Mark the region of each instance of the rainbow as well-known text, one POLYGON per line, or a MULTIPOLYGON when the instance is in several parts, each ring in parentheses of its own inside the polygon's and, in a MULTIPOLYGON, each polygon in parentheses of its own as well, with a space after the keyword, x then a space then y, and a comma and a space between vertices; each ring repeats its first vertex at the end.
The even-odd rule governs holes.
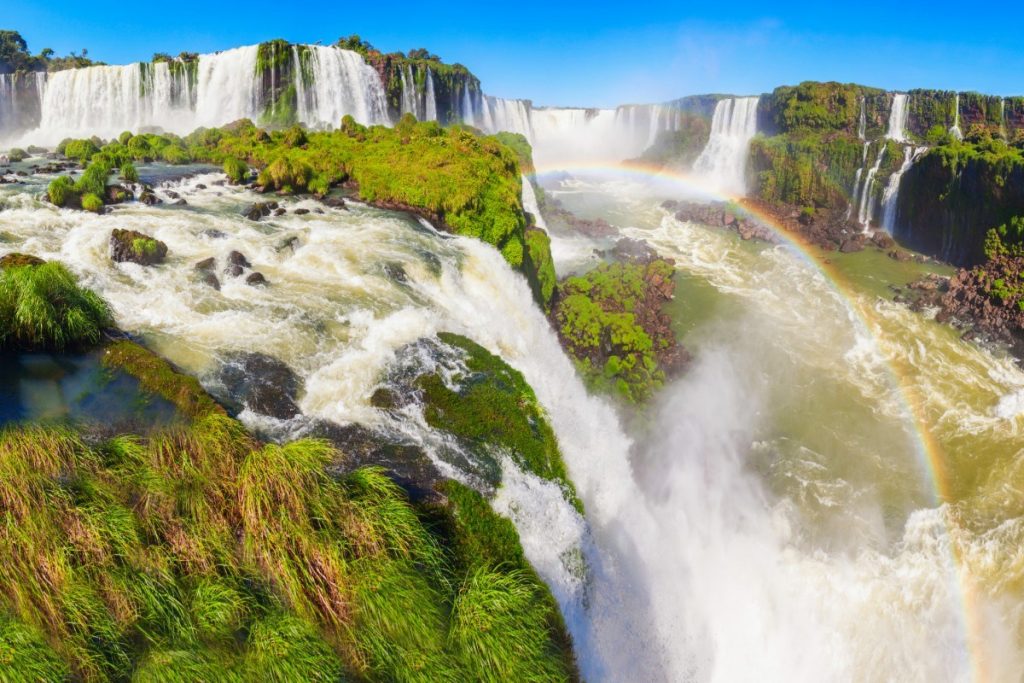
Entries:
MULTIPOLYGON (((888 364, 891 387, 902 400, 905 416, 912 426, 917 457, 928 474, 936 505, 950 503, 956 500, 951 484, 951 475, 943 449, 931 431, 924 407, 925 398, 911 378, 911 367, 896 360, 890 360, 888 364)), ((744 203, 742 209, 772 231, 786 247, 819 272, 844 302, 860 328, 872 338, 877 336, 873 330, 879 328, 874 310, 864 304, 847 277, 824 256, 820 249, 804 241, 781 225, 774 216, 744 203)), ((725 193, 686 173, 653 165, 631 161, 617 164, 597 163, 539 166, 535 170, 535 175, 542 176, 570 172, 608 174, 630 177, 648 184, 654 182, 667 184, 683 190, 691 197, 739 203, 744 198, 725 193)), ((983 633, 979 603, 980 591, 971 580, 961 558, 956 538, 956 524, 948 505, 945 518, 951 549, 950 566, 957 577, 963 602, 963 623, 973 680, 982 683, 991 679, 984 653, 985 637, 983 633)))

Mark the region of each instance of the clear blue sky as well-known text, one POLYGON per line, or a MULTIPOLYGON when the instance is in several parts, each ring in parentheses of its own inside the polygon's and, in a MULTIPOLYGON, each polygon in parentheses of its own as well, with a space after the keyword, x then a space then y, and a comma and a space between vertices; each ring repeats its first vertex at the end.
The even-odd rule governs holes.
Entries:
POLYGON ((464 2, 441 0, 404 3, 387 0, 253 0, 229 3, 188 1, 131 3, 95 0, 0 0, 0 27, 20 30, 34 52, 49 46, 61 54, 88 48, 90 56, 113 64, 149 59, 154 52, 213 51, 279 37, 295 42, 330 42, 354 32, 386 52, 424 46, 448 61, 463 63, 480 77, 488 94, 533 99, 537 104, 595 106, 667 100, 686 94, 713 92, 753 94, 803 80, 840 80, 894 89, 925 87, 980 91, 995 94, 1024 94, 1024 2, 966 3, 876 1, 795 3, 784 6, 769 1, 583 2, 517 0, 464 2))

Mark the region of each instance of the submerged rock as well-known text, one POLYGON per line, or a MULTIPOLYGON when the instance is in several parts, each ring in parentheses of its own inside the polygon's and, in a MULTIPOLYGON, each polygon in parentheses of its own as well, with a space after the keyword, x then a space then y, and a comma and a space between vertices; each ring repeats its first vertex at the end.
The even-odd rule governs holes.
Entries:
POLYGON ((143 233, 131 230, 114 229, 109 240, 111 259, 116 262, 130 262, 146 266, 162 263, 165 259, 168 251, 166 244, 143 233))
POLYGON ((148 188, 142 191, 138 198, 138 202, 151 206, 161 204, 162 200, 158 197, 148 188))
POLYGON ((283 361, 262 353, 237 353, 228 357, 216 375, 214 382, 223 388, 222 399, 235 415, 245 408, 259 414, 287 421, 301 414, 296 401, 303 384, 295 372, 283 361))
POLYGON ((269 286, 269 282, 261 272, 253 272, 247 276, 245 281, 247 285, 255 287, 264 287, 269 286))
POLYGON ((268 202, 256 202, 243 210, 242 215, 251 220, 258 221, 265 217, 270 216, 272 212, 278 209, 278 203, 274 201, 268 202))
POLYGON ((346 202, 342 197, 332 195, 328 195, 319 200, 323 205, 332 208, 346 210, 348 209, 346 202))

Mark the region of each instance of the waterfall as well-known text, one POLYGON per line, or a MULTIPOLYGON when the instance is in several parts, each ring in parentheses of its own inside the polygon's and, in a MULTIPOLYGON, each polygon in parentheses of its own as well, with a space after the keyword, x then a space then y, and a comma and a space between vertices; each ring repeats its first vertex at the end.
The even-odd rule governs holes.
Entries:
POLYGON ((865 101, 866 99, 863 95, 860 99, 860 109, 858 123, 858 139, 863 141, 866 140, 866 112, 865 101))
POLYGON ((694 172, 703 175, 711 186, 726 192, 741 195, 745 192, 745 169, 749 143, 756 133, 758 97, 721 99, 716 105, 713 117, 710 138, 705 148, 693 165, 694 172))
POLYGON ((438 115, 434 82, 431 69, 427 66, 425 81, 425 112, 424 119, 430 121, 438 121, 438 115))
POLYGON ((851 218, 853 210, 858 203, 860 187, 860 182, 864 172, 867 162, 867 156, 870 143, 865 141, 862 151, 862 159, 861 166, 856 170, 853 189, 845 218, 848 220, 851 218))
POLYGON ((13 74, 0 74, 0 140, 6 131, 13 130, 17 123, 17 103, 15 77, 13 74))
POLYGON ((1007 141, 1008 137, 1006 126, 1005 113, 1005 99, 1000 99, 1000 134, 1003 139, 1007 141))
POLYGON ((879 169, 884 158, 887 147, 883 142, 880 147, 878 155, 874 164, 868 172, 861 190, 861 196, 859 202, 858 222, 861 224, 865 232, 869 230, 872 213, 871 209, 873 202, 871 191, 875 177, 879 169))
POLYGON ((421 117, 417 103, 415 81, 412 75, 411 66, 407 65, 400 71, 402 89, 401 104, 401 114, 411 113, 419 119, 421 117))
POLYGON ((906 127, 908 115, 907 104, 909 95, 898 93, 893 96, 892 108, 890 114, 886 138, 901 142, 907 142, 906 133, 906 127))
POLYGON ((522 202, 525 211, 533 216, 535 226, 542 229, 547 230, 546 221, 541 213, 534 188, 528 176, 522 174, 521 178, 522 184, 522 202))
POLYGON ((960 126, 960 95, 958 92, 955 97, 955 118, 953 126, 949 129, 949 133, 957 140, 963 140, 963 135, 960 126))
POLYGON ((485 131, 492 133, 503 131, 518 133, 524 135, 532 144, 534 137, 530 104, 524 100, 500 98, 488 96, 484 96, 482 102, 482 124, 485 131))
POLYGON ((309 68, 312 82, 306 85, 309 108, 305 119, 300 119, 301 123, 311 127, 326 126, 337 126, 344 116, 350 115, 360 123, 368 125, 389 123, 386 94, 379 74, 358 53, 336 47, 311 45, 309 49, 309 68))
POLYGON ((904 149, 904 159, 900 168, 891 175, 882 196, 882 208, 883 212, 882 227, 888 234, 893 234, 895 226, 899 188, 902 176, 913 164, 920 155, 927 151, 926 146, 916 149, 907 145, 904 149))
MULTIPOLYGON (((255 76, 258 52, 258 45, 237 48, 199 57, 196 106, 194 120, 185 130, 201 126, 213 127, 244 118, 257 120, 265 107, 261 99, 261 90, 255 76)), ((178 132, 188 132, 180 128, 178 132)))

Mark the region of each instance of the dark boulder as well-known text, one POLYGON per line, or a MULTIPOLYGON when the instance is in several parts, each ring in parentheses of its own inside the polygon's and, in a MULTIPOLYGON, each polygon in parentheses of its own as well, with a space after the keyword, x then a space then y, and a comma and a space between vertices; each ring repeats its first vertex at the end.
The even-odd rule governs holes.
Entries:
POLYGON ((194 264, 197 271, 201 271, 212 272, 216 266, 216 262, 214 257, 210 257, 194 264))
POLYGON ((245 256, 240 252, 236 250, 232 250, 227 257, 227 263, 231 265, 236 265, 242 268, 250 268, 251 264, 245 256))
POLYGON ((270 202, 256 202, 243 210, 242 215, 251 220, 258 221, 265 217, 270 216, 272 212, 279 208, 277 202, 272 201, 270 202))
POLYGON ((305 208, 297 208, 292 212, 296 215, 306 215, 310 213, 310 210, 305 208))
POLYGON ((201 232, 200 235, 207 238, 212 239, 222 239, 227 237, 227 234, 222 231, 215 229, 206 229, 201 232))
POLYGON ((264 287, 269 286, 269 282, 261 272, 254 272, 249 274, 245 281, 247 285, 255 287, 264 287))
POLYGON ((154 205, 161 204, 162 200, 155 195, 150 189, 144 189, 138 198, 139 202, 150 206, 154 205))
POLYGON ((839 251, 843 253, 850 253, 862 251, 865 247, 865 241, 863 236, 857 235, 844 240, 840 243, 839 251))
POLYGON ((280 360, 263 353, 237 353, 228 357, 215 377, 214 387, 215 393, 219 393, 230 411, 236 414, 247 408, 256 413, 283 420, 293 419, 301 413, 296 401, 302 387, 302 381, 287 364, 280 360))
POLYGON ((0 269, 12 268, 26 266, 35 266, 42 265, 46 262, 42 259, 33 255, 18 253, 8 253, 0 258, 0 269))
POLYGON ((345 201, 342 197, 332 195, 328 195, 320 199, 320 202, 327 207, 338 209, 347 210, 347 205, 345 201))

